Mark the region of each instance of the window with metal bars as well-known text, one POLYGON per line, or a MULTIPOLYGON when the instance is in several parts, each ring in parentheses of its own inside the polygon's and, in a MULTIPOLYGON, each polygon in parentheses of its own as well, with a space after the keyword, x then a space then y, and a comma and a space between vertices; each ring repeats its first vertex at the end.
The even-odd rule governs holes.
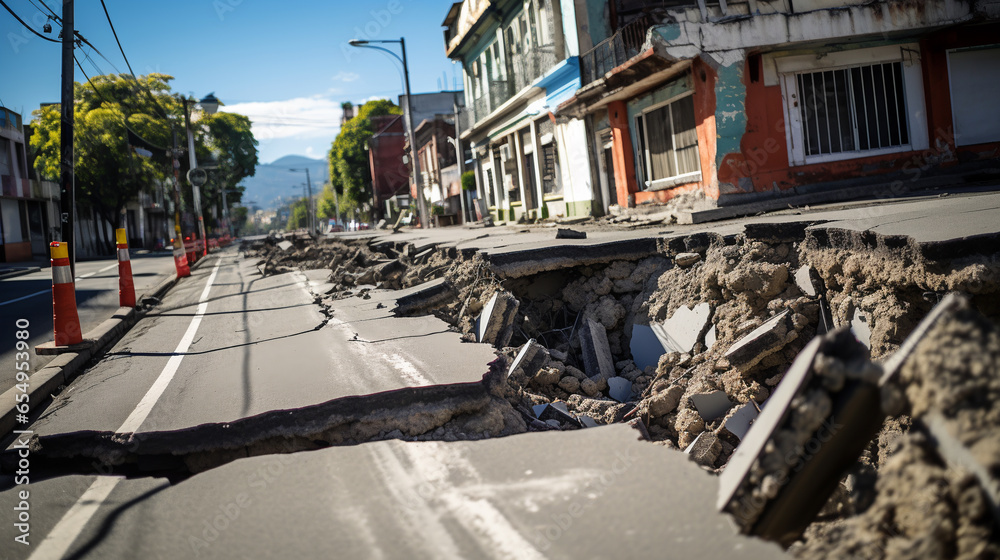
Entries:
POLYGON ((902 67, 900 61, 841 69, 803 73, 796 75, 802 121, 804 152, 807 157, 858 151, 869 151, 906 146, 910 142, 902 67))

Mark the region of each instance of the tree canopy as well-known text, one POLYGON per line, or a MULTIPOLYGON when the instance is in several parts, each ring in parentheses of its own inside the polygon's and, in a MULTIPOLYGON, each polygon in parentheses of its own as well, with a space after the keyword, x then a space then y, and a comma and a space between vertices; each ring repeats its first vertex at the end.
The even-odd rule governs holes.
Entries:
POLYGON ((358 109, 356 116, 343 125, 328 154, 332 187, 340 194, 341 211, 356 208, 371 200, 371 185, 372 181, 367 152, 364 146, 375 132, 371 118, 377 116, 402 114, 401 109, 389 100, 381 99, 367 102, 358 109))
MULTIPOLYGON (((164 74, 153 73, 136 77, 125 74, 96 75, 87 83, 74 84, 74 147, 77 202, 91 208, 112 227, 118 227, 122 209, 141 192, 153 190, 158 182, 170 182, 173 170, 167 151, 173 144, 173 132, 177 130, 179 147, 186 148, 184 101, 171 93, 170 82, 173 78, 164 74), (152 157, 141 157, 131 147, 137 145, 152 152, 152 157)), ((242 190, 236 187, 240 180, 254 174, 257 163, 257 146, 247 117, 230 113, 220 113, 193 120, 192 127, 198 160, 206 163, 213 156, 218 161, 214 179, 202 191, 203 208, 219 199, 221 185, 236 191, 227 197, 230 204, 239 202, 242 190)), ((31 135, 31 148, 37 155, 34 166, 42 177, 53 179, 59 177, 61 117, 59 105, 49 105, 33 112, 35 133, 31 135)), ((188 158, 181 157, 181 177, 186 173, 188 158)), ((181 192, 190 193, 190 186, 184 181, 181 192)))

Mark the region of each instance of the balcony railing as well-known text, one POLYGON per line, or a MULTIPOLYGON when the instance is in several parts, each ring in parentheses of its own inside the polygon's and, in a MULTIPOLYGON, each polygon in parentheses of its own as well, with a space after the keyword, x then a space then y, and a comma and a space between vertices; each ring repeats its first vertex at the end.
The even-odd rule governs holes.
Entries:
POLYGON ((475 123, 486 117, 550 70, 558 61, 555 56, 553 44, 538 47, 530 53, 519 53, 512 57, 510 71, 511 77, 506 80, 491 80, 488 92, 480 92, 480 97, 473 100, 469 124, 463 123, 463 130, 467 130, 475 123))
POLYGON ((649 16, 642 16, 619 29, 615 34, 600 43, 580 57, 582 86, 588 84, 600 78, 615 67, 619 66, 640 53, 646 40, 646 35, 653 22, 649 16))

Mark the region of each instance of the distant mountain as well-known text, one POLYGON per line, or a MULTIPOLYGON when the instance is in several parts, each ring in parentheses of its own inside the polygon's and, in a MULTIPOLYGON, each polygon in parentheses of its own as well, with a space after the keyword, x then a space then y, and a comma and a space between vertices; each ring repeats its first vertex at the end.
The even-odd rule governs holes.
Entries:
POLYGON ((258 165, 255 176, 247 178, 242 183, 247 188, 242 200, 248 205, 253 204, 262 209, 274 209, 281 206, 282 202, 301 197, 306 177, 305 171, 290 171, 290 169, 308 169, 312 183, 313 195, 317 196, 329 179, 328 164, 325 159, 314 159, 297 155, 289 155, 280 158, 269 164, 258 165))

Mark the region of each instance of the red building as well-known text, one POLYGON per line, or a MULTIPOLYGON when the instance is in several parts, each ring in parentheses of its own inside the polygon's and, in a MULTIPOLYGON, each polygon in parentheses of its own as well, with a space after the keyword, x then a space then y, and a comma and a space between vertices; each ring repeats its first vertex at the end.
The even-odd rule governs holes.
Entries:
POLYGON ((375 132, 368 142, 369 162, 377 216, 386 216, 386 202, 398 195, 408 196, 410 184, 409 175, 409 167, 403 163, 403 156, 405 152, 406 140, 403 118, 400 114, 371 117, 375 132))

